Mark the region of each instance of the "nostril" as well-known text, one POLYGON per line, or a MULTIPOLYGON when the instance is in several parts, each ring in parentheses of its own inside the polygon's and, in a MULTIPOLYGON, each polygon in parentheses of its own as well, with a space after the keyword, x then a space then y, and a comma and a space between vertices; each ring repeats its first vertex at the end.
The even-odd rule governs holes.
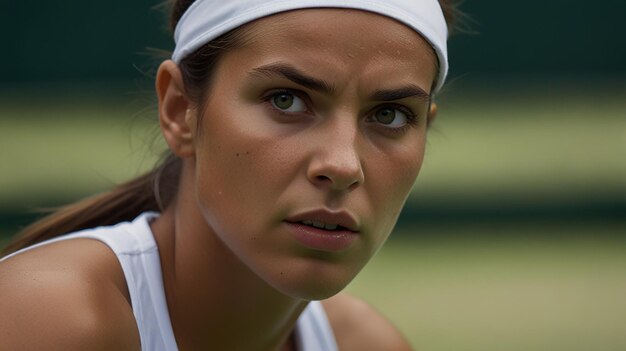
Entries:
POLYGON ((316 179, 321 182, 326 182, 331 181, 330 177, 323 175, 320 175, 316 176, 316 179))

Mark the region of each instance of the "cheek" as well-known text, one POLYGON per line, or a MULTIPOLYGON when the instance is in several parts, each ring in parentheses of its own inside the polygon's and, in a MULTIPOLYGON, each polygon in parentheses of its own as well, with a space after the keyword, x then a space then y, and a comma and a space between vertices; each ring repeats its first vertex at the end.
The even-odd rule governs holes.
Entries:
POLYGON ((279 218, 280 214, 272 212, 282 192, 289 184, 294 172, 289 165, 293 163, 294 156, 288 153, 289 148, 282 146, 280 138, 272 137, 270 133, 264 133, 262 128, 256 128, 252 120, 238 109, 230 110, 220 109, 213 106, 212 111, 222 111, 219 115, 215 113, 208 118, 215 118, 211 121, 203 121, 203 133, 198 142, 196 166, 197 196, 205 216, 213 227, 221 232, 230 232, 237 231, 239 235, 256 236, 279 218))
POLYGON ((378 214, 377 221, 374 225, 378 228, 379 233, 383 233, 382 237, 379 241, 384 241, 393 228, 405 202, 414 184, 421 167, 423 161, 424 151, 424 139, 421 137, 414 142, 400 148, 396 149, 392 152, 380 154, 376 163, 371 165, 370 174, 370 197, 369 202, 374 206, 372 210, 374 214, 378 214))

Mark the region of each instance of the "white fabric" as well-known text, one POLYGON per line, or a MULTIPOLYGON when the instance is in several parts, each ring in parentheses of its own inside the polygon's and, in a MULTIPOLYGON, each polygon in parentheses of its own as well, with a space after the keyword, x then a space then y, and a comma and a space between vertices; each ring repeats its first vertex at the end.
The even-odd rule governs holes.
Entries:
MULTIPOLYGON (((178 350, 170 320, 163 285, 159 253, 148 222, 159 214, 147 212, 140 215, 134 221, 121 223, 113 226, 95 228, 72 233, 49 240, 18 251, 1 259, 1 261, 36 247, 59 241, 81 238, 97 239, 107 245, 116 255, 122 267, 130 294, 133 312, 136 320, 141 340, 142 351, 174 351, 178 350)), ((308 305, 299 318, 296 325, 295 333, 299 351, 336 351, 337 347, 330 325, 320 302, 314 301, 308 305)))
POLYGON ((196 0, 184 14, 178 23, 175 32, 176 47, 172 58, 177 64, 184 58, 212 40, 244 24, 269 15, 292 10, 310 8, 347 8, 363 10, 383 15, 394 19, 408 26, 422 35, 433 47, 437 55, 440 67, 434 94, 443 86, 448 70, 447 47, 448 28, 441 7, 437 0, 226 0, 196 0))
POLYGON ((307 307, 298 319, 295 333, 297 346, 297 350, 302 351, 337 351, 338 349, 331 327, 326 316, 325 312, 321 303, 317 301, 311 301, 307 307))

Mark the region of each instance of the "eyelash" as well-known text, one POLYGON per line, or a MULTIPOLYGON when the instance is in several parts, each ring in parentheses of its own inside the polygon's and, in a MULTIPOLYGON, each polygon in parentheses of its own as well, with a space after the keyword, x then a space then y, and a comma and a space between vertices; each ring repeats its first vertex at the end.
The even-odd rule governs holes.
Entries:
MULTIPOLYGON (((380 109, 391 107, 405 114, 407 118, 407 123, 400 127, 392 128, 382 127, 392 132, 400 134, 408 129, 419 125, 420 120, 418 115, 414 113, 411 109, 403 105, 391 103, 383 103, 385 104, 378 105, 368 113, 368 119, 373 120, 373 114, 380 109)), ((291 94, 303 100, 307 106, 307 112, 309 112, 308 103, 309 100, 305 93, 297 90, 287 89, 276 89, 268 92, 261 97, 261 101, 267 104, 274 112, 284 116, 293 116, 293 113, 287 113, 274 107, 271 102, 271 99, 280 94, 291 94)))

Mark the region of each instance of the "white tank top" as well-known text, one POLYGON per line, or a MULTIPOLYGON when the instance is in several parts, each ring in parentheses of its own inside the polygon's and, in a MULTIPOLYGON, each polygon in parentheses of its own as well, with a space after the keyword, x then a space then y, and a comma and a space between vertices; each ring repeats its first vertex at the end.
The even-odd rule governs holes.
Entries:
MULTIPOLYGON (((27 250, 47 244, 64 240, 79 238, 86 238, 98 240, 104 243, 116 254, 124 273, 130 294, 132 307, 140 335, 142 351, 173 351, 178 350, 168 312, 164 290, 158 249, 148 222, 159 214, 147 212, 142 214, 131 222, 125 222, 112 226, 89 229, 61 236, 18 251, 1 259, 1 261, 27 250)), ((330 325, 320 302, 312 300, 297 321, 295 332, 297 347, 298 351, 337 351, 337 346, 330 325)))

